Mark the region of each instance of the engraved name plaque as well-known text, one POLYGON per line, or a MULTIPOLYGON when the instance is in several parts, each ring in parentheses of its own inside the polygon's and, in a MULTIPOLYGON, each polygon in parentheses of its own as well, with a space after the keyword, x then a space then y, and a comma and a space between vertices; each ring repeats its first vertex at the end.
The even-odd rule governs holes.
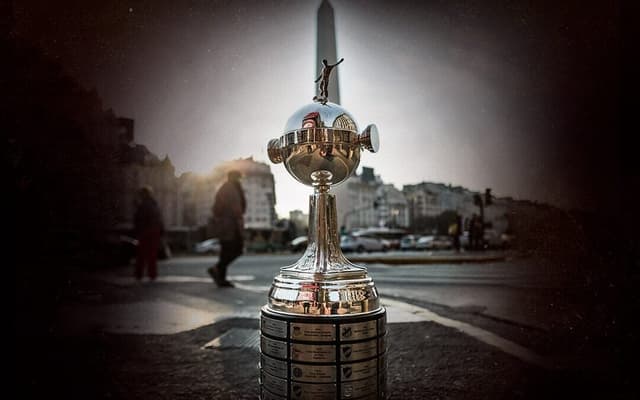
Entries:
POLYGON ((331 341, 335 340, 335 324, 320 324, 312 323, 314 324, 300 323, 292 323, 290 329, 291 338, 296 340, 313 341, 331 341))
POLYGON ((285 321, 269 318, 265 316, 262 316, 261 321, 261 329, 262 333, 268 335, 281 338, 287 338, 287 322, 285 321))
POLYGON ((296 361, 315 362, 332 362, 336 360, 335 345, 321 345, 309 344, 291 343, 291 359, 296 361))
POLYGON ((275 357, 285 359, 287 358, 287 343, 285 342, 279 341, 262 336, 261 337, 261 350, 264 354, 275 357))
POLYGON ((357 323, 343 324, 340 327, 340 339, 343 341, 347 341, 364 339, 371 338, 377 336, 377 321, 372 321, 361 322, 357 323))
POLYGON ((336 382, 336 366, 332 365, 319 365, 297 364, 291 364, 291 379, 295 381, 321 383, 332 383, 336 382))

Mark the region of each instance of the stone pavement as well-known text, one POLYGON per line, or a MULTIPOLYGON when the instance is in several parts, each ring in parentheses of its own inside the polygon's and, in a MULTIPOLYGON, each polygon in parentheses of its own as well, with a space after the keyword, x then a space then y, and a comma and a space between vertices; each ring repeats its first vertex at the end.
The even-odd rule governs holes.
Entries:
MULTIPOLYGON (((63 302, 51 335, 23 348, 17 367, 24 399, 54 395, 64 398, 137 399, 255 399, 258 394, 258 352, 251 340, 226 346, 206 346, 235 328, 258 332, 257 305, 264 302, 265 288, 243 287, 242 278, 238 283, 239 289, 211 290, 206 300, 171 290, 177 285, 200 285, 209 281, 195 277, 164 276, 157 283, 136 285, 129 279, 111 275, 81 277, 75 284, 78 289, 63 302)), ((392 299, 382 299, 388 308, 390 337, 388 377, 392 399, 466 399, 612 398, 611 387, 627 396, 635 389, 626 378, 610 371, 572 364, 569 368, 557 360, 542 357, 522 344, 522 340, 515 342, 466 322, 449 318, 421 307, 392 299)))

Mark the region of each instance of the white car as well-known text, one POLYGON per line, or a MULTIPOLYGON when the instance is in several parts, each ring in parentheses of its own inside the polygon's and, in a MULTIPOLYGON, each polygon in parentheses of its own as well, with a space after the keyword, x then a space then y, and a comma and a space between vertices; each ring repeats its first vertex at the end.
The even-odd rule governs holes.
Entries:
POLYGON ((364 236, 346 235, 341 237, 340 246, 343 252, 353 252, 351 251, 361 252, 368 251, 366 252, 379 251, 386 251, 389 247, 389 243, 383 239, 364 236))
POLYGON ((213 238, 194 244, 194 251, 199 254, 218 254, 222 248, 218 239, 213 238))
POLYGON ((298 252, 303 251, 307 248, 308 242, 308 237, 306 236, 299 236, 291 241, 289 245, 290 250, 293 252, 298 252))
POLYGON ((452 239, 448 236, 424 236, 419 238, 416 244, 416 249, 421 250, 431 250, 450 249, 453 247, 453 243, 452 239))

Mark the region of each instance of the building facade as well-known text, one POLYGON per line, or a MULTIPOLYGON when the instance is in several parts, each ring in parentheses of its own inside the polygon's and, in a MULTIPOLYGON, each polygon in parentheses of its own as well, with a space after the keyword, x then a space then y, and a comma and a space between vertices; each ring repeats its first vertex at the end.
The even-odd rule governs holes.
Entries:
POLYGON ((393 228, 408 228, 410 224, 408 201, 402 192, 396 188, 393 184, 381 184, 377 189, 377 207, 376 209, 379 226, 393 228))
POLYGON ((379 176, 375 176, 373 168, 363 167, 360 175, 354 175, 345 182, 330 189, 336 195, 338 224, 342 228, 349 230, 378 226, 379 216, 376 209, 378 204, 378 188, 382 183, 379 176))
POLYGON ((123 123, 123 131, 120 136, 121 140, 119 155, 119 164, 120 174, 117 189, 118 205, 116 210, 118 229, 129 229, 133 227, 133 219, 138 199, 138 191, 144 186, 150 187, 162 213, 163 221, 166 228, 174 228, 182 224, 182 205, 178 182, 175 175, 175 168, 167 155, 161 160, 143 145, 137 144, 133 141, 133 124, 131 120, 121 119, 123 123))
POLYGON ((262 230, 272 230, 277 221, 277 215, 275 211, 276 200, 274 178, 269 165, 265 163, 254 161, 252 157, 225 162, 214 169, 214 175, 223 177, 221 185, 226 179, 227 172, 231 170, 238 170, 242 173, 241 183, 246 198, 247 208, 245 215, 245 229, 262 230))

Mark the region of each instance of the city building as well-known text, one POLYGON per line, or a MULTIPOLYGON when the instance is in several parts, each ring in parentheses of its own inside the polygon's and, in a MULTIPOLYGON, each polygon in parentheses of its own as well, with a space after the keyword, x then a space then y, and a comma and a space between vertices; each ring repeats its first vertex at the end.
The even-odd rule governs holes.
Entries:
POLYGON ((245 215, 245 229, 262 230, 272 230, 277 221, 277 215, 275 211, 275 205, 276 201, 275 192, 274 178, 269 165, 265 163, 254 161, 252 157, 229 161, 217 166, 214 170, 214 175, 223 175, 226 181, 226 173, 233 169, 240 171, 242 175, 241 183, 244 191, 247 204, 247 209, 245 215))
POLYGON ((425 184, 416 184, 412 185, 404 185, 402 191, 407 201, 409 212, 409 217, 412 224, 417 220, 424 217, 431 217, 439 215, 442 211, 440 204, 438 193, 429 189, 425 184))
POLYGON ((207 226, 212 215, 211 211, 217 190, 227 180, 227 173, 231 170, 238 170, 242 173, 241 183, 245 195, 247 208, 245 215, 245 229, 271 231, 277 222, 275 207, 275 192, 274 179, 269 166, 264 163, 254 161, 252 157, 224 162, 217 166, 208 175, 201 175, 193 173, 185 173, 180 178, 181 195, 184 206, 183 223, 187 226, 198 227, 207 226))
POLYGON ((141 187, 148 186, 152 188, 154 196, 162 212, 163 220, 166 228, 181 226, 182 212, 182 206, 175 174, 175 168, 167 155, 162 160, 151 152, 143 145, 134 143, 133 120, 125 118, 119 118, 120 128, 119 137, 120 141, 119 158, 120 173, 118 184, 114 186, 118 199, 116 212, 118 227, 124 229, 132 228, 138 192, 141 187))
POLYGON ((391 228, 408 228, 410 225, 409 211, 408 202, 402 191, 398 190, 393 184, 381 184, 377 189, 377 205, 376 209, 378 221, 378 225, 391 228))
MULTIPOLYGON (((409 212, 410 226, 416 230, 424 225, 426 220, 435 218, 447 211, 454 211, 462 216, 465 227, 473 214, 480 215, 480 209, 473 199, 476 193, 462 187, 429 182, 422 182, 414 185, 404 185, 402 191, 407 200, 409 212)), ((505 217, 508 201, 504 199, 494 199, 491 205, 484 207, 484 219, 492 228, 501 233, 507 229, 507 222, 505 217)))
POLYGON ((296 232, 298 236, 307 235, 309 215, 304 213, 300 210, 294 210, 289 212, 289 220, 292 225, 296 227, 296 232))
POLYGON ((379 176, 375 176, 373 168, 363 167, 360 175, 355 175, 351 177, 345 182, 334 187, 330 190, 336 195, 338 225, 342 228, 349 230, 378 226, 379 216, 376 209, 378 205, 378 187, 381 186, 382 182, 379 176))
POLYGON ((187 172, 182 174, 179 178, 179 189, 182 206, 182 216, 181 225, 187 227, 193 228, 206 227, 208 224, 212 215, 212 208, 215 194, 219 185, 223 182, 223 176, 212 174, 202 175, 191 172, 187 172))

